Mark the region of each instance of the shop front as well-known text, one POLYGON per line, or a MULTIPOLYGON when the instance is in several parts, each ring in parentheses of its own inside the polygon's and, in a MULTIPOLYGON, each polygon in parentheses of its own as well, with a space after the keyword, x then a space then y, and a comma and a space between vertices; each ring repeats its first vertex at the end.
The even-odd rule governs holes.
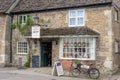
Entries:
POLYGON ((68 69, 66 68, 70 67, 70 63, 71 61, 76 59, 82 61, 91 61, 95 62, 96 58, 96 46, 97 42, 96 41, 99 35, 100 34, 95 31, 87 27, 73 27, 69 28, 70 27, 66 28, 41 28, 40 31, 40 39, 38 39, 40 43, 39 42, 40 46, 40 60, 39 58, 40 62, 40 67, 42 67, 53 66, 54 62, 58 61, 58 60, 62 62, 63 66, 63 68, 64 68, 68 69))

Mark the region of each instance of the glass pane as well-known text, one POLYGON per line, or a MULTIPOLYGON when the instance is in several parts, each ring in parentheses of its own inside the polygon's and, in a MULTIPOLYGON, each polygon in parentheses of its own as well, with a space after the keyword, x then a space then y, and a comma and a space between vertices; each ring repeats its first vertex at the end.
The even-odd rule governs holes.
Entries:
POLYGON ((27 47, 27 43, 24 43, 24 47, 27 47))
POLYGON ((19 23, 22 24, 22 16, 19 16, 19 23))
POLYGON ((70 21, 70 25, 75 25, 75 18, 71 18, 70 21))
POLYGON ((78 25, 83 25, 83 18, 78 18, 78 25))
POLYGON ((27 46, 27 42, 18 42, 18 53, 27 53, 27 48, 28 50, 27 46))
POLYGON ((78 16, 83 17, 84 16, 83 11, 78 11, 77 17, 78 16))
POLYGON ((23 23, 26 23, 26 19, 27 20, 25 15, 24 17, 23 15, 23 23))
POLYGON ((75 11, 70 11, 70 17, 75 17, 75 11))

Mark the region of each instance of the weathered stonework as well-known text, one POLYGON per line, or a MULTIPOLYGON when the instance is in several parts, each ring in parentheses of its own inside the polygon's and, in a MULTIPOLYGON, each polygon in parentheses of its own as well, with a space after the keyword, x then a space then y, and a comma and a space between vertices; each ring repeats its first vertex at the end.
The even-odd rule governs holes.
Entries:
MULTIPOLYGON (((115 34, 111 37, 113 37, 113 45, 115 45, 115 42, 118 41, 119 43, 120 46, 120 12, 118 9, 119 8, 112 7, 112 13, 113 19, 112 20, 112 24, 113 28, 112 26, 113 30, 113 34, 115 34), (116 22, 115 17, 115 13, 117 9, 118 13, 118 19, 116 22)), ((116 54, 115 51, 115 46, 113 46, 113 55, 112 53, 113 57, 113 72, 118 70, 120 68, 118 68, 120 65, 119 58, 120 60, 120 54, 116 54)), ((120 47, 119 45, 119 50, 120 52, 120 47)))
POLYGON ((9 31, 7 32, 5 31, 9 29, 8 28, 7 24, 8 26, 7 22, 9 21, 9 17, 8 19, 7 15, 3 14, 0 14, 0 38, 1 36, 0 41, 0 66, 3 66, 1 67, 5 66, 5 63, 6 65, 9 60, 9 54, 8 56, 9 52, 9 39, 8 41, 9 35, 7 39, 6 36, 7 35, 9 34, 6 34, 10 32, 9 31), (7 47, 8 51, 5 51, 7 47), (6 48, 5 49, 5 47, 6 47, 6 48))

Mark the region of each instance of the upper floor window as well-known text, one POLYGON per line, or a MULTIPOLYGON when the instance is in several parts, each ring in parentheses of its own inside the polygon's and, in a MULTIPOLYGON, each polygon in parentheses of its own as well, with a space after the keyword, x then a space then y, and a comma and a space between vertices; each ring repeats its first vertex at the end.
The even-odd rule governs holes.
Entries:
POLYGON ((115 10, 115 21, 118 21, 118 12, 119 11, 115 10))
POLYGON ((19 23, 21 24, 25 24, 27 21, 27 15, 20 15, 18 18, 19 23))
POLYGON ((26 42, 18 41, 17 44, 17 54, 27 54, 28 52, 28 42, 26 42))
POLYGON ((70 27, 79 26, 84 26, 85 22, 85 17, 84 19, 85 11, 84 9, 79 9, 81 10, 70 10, 69 13, 69 25, 70 27))

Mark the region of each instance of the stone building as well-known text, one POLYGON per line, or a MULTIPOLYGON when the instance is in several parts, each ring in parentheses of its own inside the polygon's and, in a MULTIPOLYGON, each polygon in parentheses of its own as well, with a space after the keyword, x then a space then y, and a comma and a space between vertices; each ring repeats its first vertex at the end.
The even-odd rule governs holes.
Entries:
POLYGON ((9 14, 13 17, 11 19, 13 23, 18 20, 22 26, 26 23, 29 14, 33 18, 37 17, 37 20, 39 17, 39 20, 36 26, 40 26, 40 38, 33 38, 32 33, 32 27, 29 27, 23 37, 20 33, 19 33, 17 29, 13 29, 12 32, 12 45, 11 43, 12 48, 12 52, 11 56, 12 64, 16 66, 18 65, 18 59, 22 57, 23 63, 23 64, 26 62, 27 58, 26 58, 29 53, 31 53, 35 56, 39 56, 39 67, 44 67, 53 65, 55 61, 61 61, 64 69, 69 69, 71 65, 72 60, 75 59, 79 60, 83 63, 88 64, 88 65, 92 63, 94 64, 100 69, 101 73, 105 72, 105 73, 109 72, 113 72, 112 73, 118 69, 120 65, 119 61, 120 57, 119 49, 120 33, 120 5, 119 7, 120 1, 118 0, 66 0, 18 0, 18 2, 16 2, 16 6, 15 6, 11 9, 9 14))

